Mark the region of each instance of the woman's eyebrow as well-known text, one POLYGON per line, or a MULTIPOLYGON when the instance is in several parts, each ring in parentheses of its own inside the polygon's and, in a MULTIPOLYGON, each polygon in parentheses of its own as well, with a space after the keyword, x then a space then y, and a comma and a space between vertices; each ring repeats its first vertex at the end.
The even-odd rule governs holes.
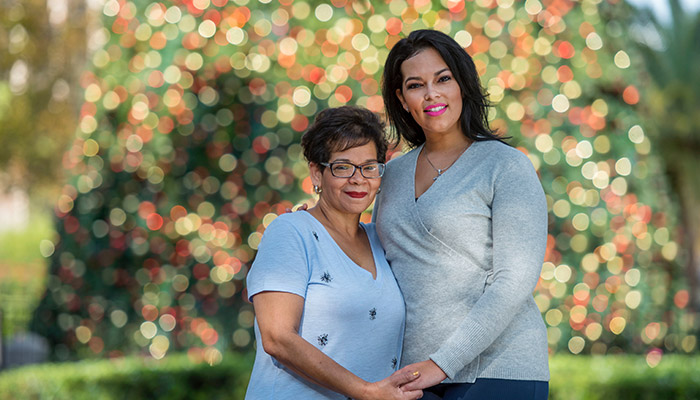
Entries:
MULTIPOLYGON (((444 68, 434 73, 434 76, 437 76, 441 74, 446 71, 450 71, 449 68, 444 68)), ((404 84, 410 80, 416 80, 420 81, 422 79, 419 77, 408 77, 404 80, 404 84)))
POLYGON ((449 68, 445 68, 438 71, 433 75, 437 76, 441 74, 446 71, 450 71, 449 68))
MULTIPOLYGON (((330 162, 343 162, 352 163, 352 161, 348 159, 344 158, 340 158, 330 162)), ((364 161, 363 164, 365 163, 372 162, 378 162, 378 159, 374 158, 372 158, 364 161)))

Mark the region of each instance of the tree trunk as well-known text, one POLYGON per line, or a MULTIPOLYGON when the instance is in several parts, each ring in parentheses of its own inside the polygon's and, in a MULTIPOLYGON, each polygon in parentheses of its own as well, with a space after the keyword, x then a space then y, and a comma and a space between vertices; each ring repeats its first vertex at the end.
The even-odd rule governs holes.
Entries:
POLYGON ((689 307, 695 312, 700 311, 700 150, 697 144, 690 141, 681 143, 668 141, 662 150, 665 164, 674 191, 678 196, 680 208, 680 224, 682 229, 681 246, 685 251, 687 259, 686 272, 690 297, 689 307))

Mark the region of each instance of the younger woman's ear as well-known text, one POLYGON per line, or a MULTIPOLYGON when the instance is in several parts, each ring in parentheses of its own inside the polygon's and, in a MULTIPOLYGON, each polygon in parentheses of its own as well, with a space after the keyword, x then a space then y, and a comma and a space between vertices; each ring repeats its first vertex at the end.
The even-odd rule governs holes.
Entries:
POLYGON ((396 95, 405 111, 409 111, 406 103, 402 94, 402 93, 401 89, 396 89, 396 95))

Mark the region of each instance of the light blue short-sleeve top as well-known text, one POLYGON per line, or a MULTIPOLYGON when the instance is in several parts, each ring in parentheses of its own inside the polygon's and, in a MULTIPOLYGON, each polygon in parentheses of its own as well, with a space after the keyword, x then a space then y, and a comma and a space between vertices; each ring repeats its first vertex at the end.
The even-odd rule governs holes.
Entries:
MULTIPOLYGON (((402 295, 388 264, 373 224, 362 224, 370 242, 377 272, 375 280, 370 273, 353 262, 341 249, 319 221, 306 211, 282 214, 268 226, 261 241, 256 258, 247 277, 248 296, 252 301, 255 294, 265 291, 278 291, 296 294, 304 298, 304 308, 300 323, 300 336, 357 376, 369 382, 381 380, 392 374, 397 368, 400 360, 405 318, 405 307, 402 295)), ((256 358, 246 396, 246 400, 269 399, 346 399, 346 397, 310 382, 287 368, 264 351, 256 319, 255 327, 256 345, 256 358)))

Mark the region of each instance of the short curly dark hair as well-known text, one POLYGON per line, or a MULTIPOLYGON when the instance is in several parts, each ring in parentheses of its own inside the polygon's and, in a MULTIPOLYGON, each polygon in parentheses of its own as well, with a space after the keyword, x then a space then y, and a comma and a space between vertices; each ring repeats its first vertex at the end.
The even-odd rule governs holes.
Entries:
MULTIPOLYGON (((302 137, 301 144, 307 161, 318 164, 328 162, 333 152, 341 152, 351 148, 373 142, 377 149, 377 161, 385 162, 388 143, 385 133, 385 123, 374 113, 364 108, 355 106, 342 106, 335 108, 328 108, 317 114, 315 120, 302 137)), ((323 166, 319 167, 323 170, 323 166)))

